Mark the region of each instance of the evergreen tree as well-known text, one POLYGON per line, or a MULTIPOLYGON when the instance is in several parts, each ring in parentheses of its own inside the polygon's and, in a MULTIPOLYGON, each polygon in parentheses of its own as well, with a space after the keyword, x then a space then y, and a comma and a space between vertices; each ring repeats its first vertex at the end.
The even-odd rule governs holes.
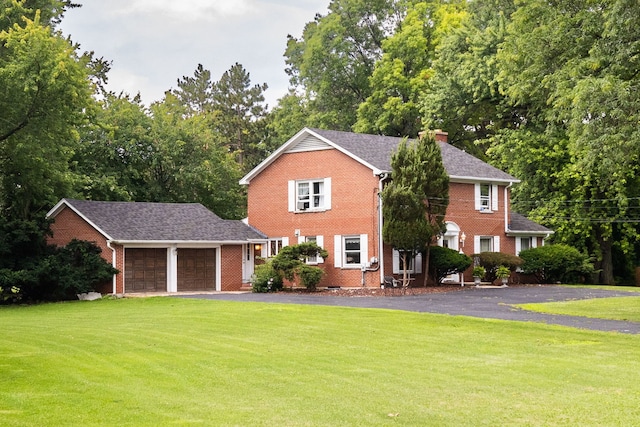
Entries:
MULTIPOLYGON (((440 148, 432 135, 426 135, 410 144, 403 140, 392 157, 392 180, 382 192, 383 208, 383 238, 386 243, 392 245, 400 254, 403 266, 407 266, 409 261, 419 252, 426 252, 425 285, 429 274, 429 248, 435 237, 445 229, 444 220, 448 202, 449 179, 442 163, 440 148)), ((408 282, 405 267, 403 279, 405 286, 408 282)))

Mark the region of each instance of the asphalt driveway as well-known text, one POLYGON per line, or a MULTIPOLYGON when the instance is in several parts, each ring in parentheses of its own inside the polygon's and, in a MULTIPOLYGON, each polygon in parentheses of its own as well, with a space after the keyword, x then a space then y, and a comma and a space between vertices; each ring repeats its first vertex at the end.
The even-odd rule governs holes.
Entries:
POLYGON ((640 334, 640 323, 632 322, 538 313, 522 310, 512 306, 517 304, 587 299, 618 296, 631 297, 639 297, 639 293, 576 287, 546 285, 542 286, 519 286, 503 288, 483 288, 469 287, 453 292, 413 295, 378 297, 348 297, 327 295, 323 293, 311 294, 282 292, 270 294, 248 293, 214 293, 178 296, 184 298, 195 298, 250 302, 306 304, 363 308, 378 308, 419 312, 436 313, 508 320, 538 322, 602 331, 612 331, 633 334, 640 334))

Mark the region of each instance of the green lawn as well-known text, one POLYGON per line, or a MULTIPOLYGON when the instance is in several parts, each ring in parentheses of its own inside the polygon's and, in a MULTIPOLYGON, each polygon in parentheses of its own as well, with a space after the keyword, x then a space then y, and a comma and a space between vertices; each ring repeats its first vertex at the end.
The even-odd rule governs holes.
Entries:
MULTIPOLYGON (((600 298, 572 301, 524 304, 518 305, 518 307, 527 310, 547 313, 608 319, 640 322, 640 296, 622 297, 600 298)), ((599 286, 592 288, 628 292, 631 294, 640 292, 640 288, 634 287, 599 286)))
POLYGON ((0 307, 0 424, 4 426, 158 426, 193 425, 280 426, 390 425, 423 426, 610 426, 635 425, 640 417, 640 336, 595 332, 546 325, 369 309, 228 302, 163 298, 49 304, 29 307, 0 307))

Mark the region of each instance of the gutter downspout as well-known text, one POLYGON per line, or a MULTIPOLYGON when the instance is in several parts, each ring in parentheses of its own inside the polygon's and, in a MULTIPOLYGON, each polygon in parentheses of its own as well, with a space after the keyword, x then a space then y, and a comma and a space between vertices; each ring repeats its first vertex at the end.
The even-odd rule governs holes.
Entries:
POLYGON ((379 247, 378 266, 380 274, 380 284, 384 284, 384 252, 382 231, 383 225, 383 219, 382 198, 381 194, 383 189, 383 182, 389 178, 389 173, 384 172, 379 175, 378 204, 378 240, 379 247))
MULTIPOLYGON (((117 268, 116 266, 117 262, 116 251, 111 245, 113 241, 111 240, 107 240, 107 247, 112 250, 112 264, 113 268, 117 268)), ((115 274, 113 275, 112 284, 113 290, 112 294, 116 296, 116 276, 115 274)))

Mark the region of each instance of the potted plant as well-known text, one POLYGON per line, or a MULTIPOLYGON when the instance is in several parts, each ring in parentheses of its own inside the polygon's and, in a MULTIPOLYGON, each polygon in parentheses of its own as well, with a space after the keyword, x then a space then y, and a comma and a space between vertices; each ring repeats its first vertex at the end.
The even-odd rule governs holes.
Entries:
POLYGON ((485 275, 486 274, 486 270, 483 266, 477 265, 479 266, 474 267, 472 271, 472 274, 474 278, 474 282, 477 286, 478 285, 480 284, 481 280, 485 275))
POLYGON ((507 286, 506 285, 511 272, 510 272, 509 268, 506 267, 502 265, 501 265, 497 268, 496 273, 496 277, 500 279, 501 279, 503 285, 507 286))

